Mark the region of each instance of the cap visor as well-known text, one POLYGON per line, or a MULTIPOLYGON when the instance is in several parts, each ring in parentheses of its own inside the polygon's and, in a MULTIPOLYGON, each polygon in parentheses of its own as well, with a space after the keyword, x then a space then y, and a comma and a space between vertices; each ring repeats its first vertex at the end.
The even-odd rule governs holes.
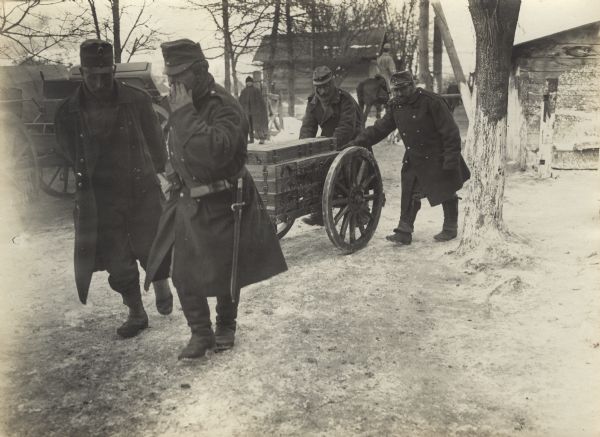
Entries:
POLYGON ((328 79, 320 81, 316 80, 313 80, 313 85, 315 85, 316 86, 325 84, 331 81, 332 79, 333 78, 328 78, 328 79))
POLYGON ((180 73, 184 71, 190 67, 193 63, 194 62, 189 62, 191 63, 186 63, 173 66, 165 66, 163 72, 164 74, 169 75, 175 75, 180 73))

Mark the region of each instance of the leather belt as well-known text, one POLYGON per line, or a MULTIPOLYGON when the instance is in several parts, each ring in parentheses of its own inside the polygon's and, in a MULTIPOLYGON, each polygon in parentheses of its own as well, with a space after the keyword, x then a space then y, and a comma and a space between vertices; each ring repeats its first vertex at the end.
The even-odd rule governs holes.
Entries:
POLYGON ((198 198, 203 197, 210 194, 223 191, 232 188, 232 184, 226 180, 219 180, 208 184, 199 185, 192 187, 188 187, 190 197, 194 198, 198 198))

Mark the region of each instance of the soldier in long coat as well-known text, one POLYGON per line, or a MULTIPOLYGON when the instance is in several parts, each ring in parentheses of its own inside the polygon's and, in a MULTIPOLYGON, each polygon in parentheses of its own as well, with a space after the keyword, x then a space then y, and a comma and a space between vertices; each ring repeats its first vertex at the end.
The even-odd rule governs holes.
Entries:
POLYGON ((250 143, 254 143, 254 137, 258 138, 260 145, 268 138, 268 113, 266 101, 259 89, 254 86, 254 80, 249 75, 246 79, 246 86, 240 94, 239 101, 248 118, 249 124, 249 135, 250 143))
MULTIPOLYGON (((300 131, 299 139, 316 137, 319 128, 321 128, 321 136, 336 138, 337 147, 341 149, 350 141, 356 137, 362 128, 362 112, 355 99, 347 92, 337 87, 333 80, 333 72, 326 66, 318 66, 313 73, 313 84, 316 92, 309 96, 300 131)), ((318 211, 303 219, 304 222, 310 225, 323 225, 322 211, 318 211)))
POLYGON ((421 206, 421 199, 426 197, 432 207, 442 203, 444 214, 443 230, 434 236, 436 241, 447 241, 456 237, 458 218, 458 198, 456 193, 470 177, 470 172, 461 154, 461 140, 459 130, 444 99, 436 94, 416 87, 410 70, 392 74, 391 84, 394 97, 388 103, 385 116, 363 131, 348 147, 354 145, 367 147, 377 143, 386 137, 397 128, 405 146, 401 176, 402 189, 400 221, 393 234, 386 237, 388 240, 408 245, 412 243, 412 234, 417 213, 421 206))
POLYGON ((246 168, 248 123, 240 105, 225 89, 215 83, 200 46, 187 38, 161 44, 166 71, 171 88, 170 103, 171 108, 169 142, 170 161, 175 172, 168 177, 172 184, 169 199, 160 221, 159 228, 151 253, 145 287, 153 279, 155 270, 173 248, 172 278, 192 335, 188 344, 178 358, 199 358, 216 346, 217 350, 229 349, 234 345, 239 290, 231 290, 233 256, 238 258, 237 288, 264 280, 286 270, 286 264, 274 230, 254 183, 246 168), (236 221, 236 215, 232 210, 232 204, 237 203, 238 188, 243 186, 241 222, 236 221), (216 296, 216 329, 213 333, 207 297, 216 296), (234 232, 238 223, 240 232, 239 248, 234 251, 234 232))
MULTIPOLYGON (((56 113, 55 128, 58 150, 74 168, 77 188, 75 196, 75 251, 74 260, 76 285, 81 302, 86 304, 92 273, 99 270, 108 270, 110 286, 122 295, 123 302, 129 309, 129 317, 116 332, 122 337, 132 337, 148 326, 148 317, 142 304, 137 261, 145 267, 161 211, 161 191, 156 172, 164 171, 166 153, 159 123, 153 110, 150 97, 145 91, 115 81, 112 46, 107 42, 100 40, 85 40, 80 47, 82 83, 75 93, 61 104, 56 113)), ((165 315, 172 311, 172 295, 168 285, 169 261, 165 260, 154 277, 158 311, 165 315)))

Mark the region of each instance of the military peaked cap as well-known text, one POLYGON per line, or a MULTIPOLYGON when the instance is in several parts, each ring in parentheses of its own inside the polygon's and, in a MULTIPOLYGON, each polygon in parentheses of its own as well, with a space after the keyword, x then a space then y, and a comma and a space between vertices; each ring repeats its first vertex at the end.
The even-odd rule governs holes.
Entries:
POLYGON ((98 69, 108 72, 113 70, 114 63, 113 56, 113 47, 109 42, 98 39, 88 39, 81 43, 80 48, 80 58, 81 66, 84 67, 98 69))
POLYGON ((165 63, 164 73, 168 75, 175 75, 184 71, 196 62, 205 60, 206 59, 199 44, 187 39, 181 39, 173 41, 167 42, 161 44, 162 53, 165 63))
POLYGON ((414 83, 414 80, 412 74, 409 70, 393 73, 390 79, 391 87, 394 88, 399 88, 414 83))
POLYGON ((247 76, 245 80, 245 84, 246 83, 252 82, 253 84, 254 80, 253 77, 249 76, 247 76))
POLYGON ((320 66, 316 67, 313 73, 313 85, 322 85, 330 81, 333 77, 333 72, 326 66, 320 66))

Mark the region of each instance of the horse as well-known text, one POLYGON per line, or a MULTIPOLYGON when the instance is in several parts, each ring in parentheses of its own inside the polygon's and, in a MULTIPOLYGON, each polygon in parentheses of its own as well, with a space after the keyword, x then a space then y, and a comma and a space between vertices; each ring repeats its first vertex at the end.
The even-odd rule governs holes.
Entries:
POLYGON ((389 92, 386 80, 383 76, 377 74, 372 78, 368 78, 360 82, 356 88, 359 106, 363 114, 362 122, 364 128, 368 114, 374 105, 376 109, 376 117, 377 119, 381 118, 381 113, 382 107, 389 99, 389 92))

